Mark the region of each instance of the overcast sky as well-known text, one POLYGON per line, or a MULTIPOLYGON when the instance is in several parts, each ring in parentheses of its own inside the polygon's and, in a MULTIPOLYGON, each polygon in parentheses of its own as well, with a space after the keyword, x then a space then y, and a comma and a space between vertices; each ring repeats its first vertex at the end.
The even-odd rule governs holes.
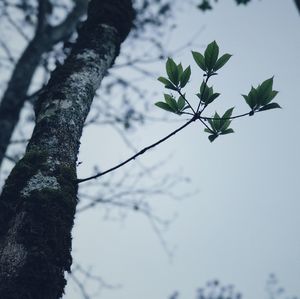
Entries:
MULTIPOLYGON (((280 92, 276 99, 284 109, 271 111, 236 121, 232 125, 236 133, 219 138, 211 145, 200 124, 194 124, 159 147, 141 157, 140 162, 150 165, 168 157, 171 158, 161 171, 176 176, 180 173, 191 178, 191 184, 181 184, 177 193, 197 192, 178 201, 166 201, 154 196, 152 203, 156 214, 164 218, 171 218, 176 214, 176 218, 163 236, 168 248, 173 252, 172 259, 168 256, 146 216, 131 212, 124 221, 105 220, 103 206, 81 214, 77 217, 74 232, 74 257, 85 267, 93 266, 93 274, 99 274, 106 282, 122 286, 114 290, 103 290, 101 299, 166 299, 173 291, 178 290, 184 299, 194 298, 196 289, 211 279, 218 278, 224 284, 233 284, 247 298, 266 298, 265 283, 270 273, 275 273, 290 295, 300 295, 300 184, 299 179, 300 159, 299 126, 300 96, 299 88, 300 78, 300 16, 292 0, 254 0, 246 7, 237 7, 233 1, 219 1, 214 10, 204 14, 192 8, 181 13, 178 18, 178 28, 168 45, 170 49, 183 43, 205 26, 196 43, 200 48, 188 49, 173 59, 192 65, 192 77, 187 92, 191 95, 197 92, 201 81, 201 73, 192 60, 190 50, 204 51, 203 46, 216 39, 222 53, 228 52, 234 55, 230 61, 212 81, 216 91, 221 92, 222 96, 210 112, 216 109, 222 113, 227 108, 235 106, 237 113, 249 111, 240 94, 248 92, 251 87, 274 75, 274 88, 280 92)), ((125 149, 120 152, 118 143, 111 132, 97 129, 89 129, 82 141, 81 161, 100 161, 105 169, 128 157, 130 151, 125 149)), ((146 127, 142 127, 131 137, 136 147, 141 148, 159 139, 181 124, 160 122, 146 127)), ((82 298, 69 287, 66 298, 82 298)), ((163 87, 153 78, 153 88, 163 93, 163 87)), ((156 173, 149 180, 159 180, 161 176, 156 173)), ((155 109, 155 114, 162 116, 161 112, 155 109)), ((161 75, 165 71, 161 63, 161 75)))

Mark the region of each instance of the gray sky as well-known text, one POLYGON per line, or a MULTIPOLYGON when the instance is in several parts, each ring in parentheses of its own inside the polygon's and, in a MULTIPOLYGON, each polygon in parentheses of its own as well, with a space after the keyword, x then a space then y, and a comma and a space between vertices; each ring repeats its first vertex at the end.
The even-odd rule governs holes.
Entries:
MULTIPOLYGON (((292 0, 254 0, 246 7, 237 7, 232 0, 218 2, 213 11, 203 14, 195 9, 180 13, 177 32, 167 46, 171 48, 181 44, 205 25, 205 29, 198 38, 199 48, 193 50, 203 51, 203 46, 216 39, 222 53, 228 52, 234 55, 230 61, 211 82, 222 95, 210 112, 216 109, 221 112, 232 106, 236 106, 236 113, 249 111, 240 94, 248 92, 251 85, 255 86, 275 74, 274 88, 280 92, 276 99, 284 109, 271 111, 236 121, 232 125, 236 133, 218 139, 211 145, 199 124, 195 124, 144 156, 140 160, 146 164, 156 163, 171 155, 170 161, 163 167, 162 172, 168 172, 176 176, 179 172, 191 178, 191 184, 180 187, 179 194, 197 190, 196 195, 189 196, 180 201, 166 201, 156 197, 151 200, 156 213, 166 218, 178 215, 164 236, 168 246, 174 252, 172 260, 168 257, 146 217, 142 215, 130 213, 124 221, 106 221, 101 207, 78 216, 74 232, 74 256, 85 266, 93 266, 93 273, 98 274, 109 283, 122 285, 120 289, 103 291, 102 298, 111 299, 123 298, 166 299, 175 289, 181 293, 181 298, 194 298, 196 288, 204 285, 208 279, 219 278, 223 284, 233 283, 243 294, 245 298, 267 298, 264 289, 268 274, 274 272, 290 295, 300 295, 300 187, 298 174, 300 167, 299 149, 300 71, 300 17, 292 0)), ((89 130, 83 138, 81 159, 87 163, 100 160, 105 169, 128 157, 130 153, 129 149, 120 150, 117 138, 112 132, 97 128, 89 130), (97 144, 97 137, 107 136, 111 143, 97 144)), ((141 148, 155 141, 177 127, 179 123, 160 123, 141 128, 132 137, 135 147, 141 148)), ((191 82, 186 92, 190 95, 196 93, 201 81, 201 73, 192 60, 191 51, 187 50, 174 58, 192 66, 191 82)), ((81 298, 68 287, 66 298, 81 298)), ((153 78, 153 88, 163 93, 163 87, 153 78)), ((154 109, 153 115, 162 115, 158 109, 154 109)), ((159 180, 159 175, 154 175, 151 180, 159 180)), ((161 75, 165 66, 161 64, 161 75)))

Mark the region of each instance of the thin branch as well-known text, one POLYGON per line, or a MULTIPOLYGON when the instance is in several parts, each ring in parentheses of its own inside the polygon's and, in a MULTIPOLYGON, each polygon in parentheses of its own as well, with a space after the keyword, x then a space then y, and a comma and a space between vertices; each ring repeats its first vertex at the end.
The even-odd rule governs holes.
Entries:
POLYGON ((74 273, 70 273, 69 275, 70 277, 74 282, 77 286, 81 293, 84 299, 91 299, 91 298, 87 293, 85 289, 85 287, 83 283, 81 283, 81 281, 76 277, 74 273))
POLYGON ((189 115, 194 116, 194 114, 189 112, 181 112, 181 115, 189 115))
POLYGON ((23 138, 25 139, 20 139, 12 140, 10 141, 10 145, 13 144, 24 144, 29 142, 29 139, 27 138, 23 138))
POLYGON ((88 270, 83 269, 79 264, 75 264, 72 268, 73 268, 71 273, 69 273, 69 276, 73 281, 80 291, 84 299, 90 299, 95 298, 99 296, 102 289, 115 289, 120 288, 120 285, 113 285, 109 284, 103 280, 100 276, 94 275, 91 273, 91 269, 86 269, 88 270), (90 291, 88 294, 89 286, 87 285, 87 281, 89 282, 93 282, 97 284, 97 289, 93 295, 90 291))
POLYGON ((8 21, 11 25, 11 26, 15 28, 16 30, 20 35, 21 36, 28 42, 30 41, 30 37, 24 32, 22 27, 18 25, 7 11, 5 11, 4 14, 6 16, 8 21))
POLYGON ((250 116, 251 114, 251 112, 255 113, 260 112, 262 111, 256 110, 258 111, 251 111, 246 113, 230 117, 226 118, 219 118, 211 117, 199 116, 199 119, 201 119, 205 121, 206 120, 230 120, 240 118, 246 116, 250 116))
POLYGON ((209 130, 211 131, 211 129, 209 127, 205 122, 206 121, 204 121, 200 118, 198 118, 201 123, 209 130))
POLYGON ((93 176, 86 178, 77 180, 77 183, 80 183, 85 182, 90 180, 95 179, 106 174, 115 170, 121 167, 126 164, 135 159, 139 156, 143 154, 150 149, 153 148, 161 143, 165 141, 177 133, 182 130, 193 122, 197 119, 197 115, 194 116, 194 117, 190 119, 190 120, 180 127, 163 138, 149 146, 146 147, 131 157, 119 164, 103 172, 101 172, 93 176))
POLYGON ((8 155, 4 155, 4 158, 11 162, 15 164, 16 163, 17 163, 19 159, 13 157, 8 155))
POLYGON ((162 233, 157 226, 155 222, 151 216, 146 214, 146 216, 147 216, 151 226, 159 241, 163 249, 167 255, 170 261, 172 261, 172 260, 174 253, 169 247, 165 239, 162 234, 162 233))
POLYGON ((181 92, 179 89, 177 90, 180 96, 182 96, 185 101, 189 106, 193 112, 194 114, 195 115, 196 115, 196 111, 194 110, 192 106, 186 98, 181 92))
MULTIPOLYGON (((199 99, 199 101, 197 109, 197 113, 198 113, 200 109, 201 103, 203 100, 203 96, 207 86, 208 81, 210 77, 207 73, 206 81, 205 79, 205 84, 203 90, 201 94, 201 99, 199 99)), ((201 111, 200 115, 202 112, 203 112, 207 105, 205 105, 201 111)))
POLYGON ((67 16, 65 20, 60 24, 54 27, 50 26, 49 27, 51 28, 49 34, 54 44, 69 37, 75 30, 77 25, 80 20, 81 17, 85 14, 87 10, 88 2, 87 0, 73 0, 73 1, 75 5, 73 9, 67 16))
POLYGON ((103 172, 97 173, 96 175, 92 176, 82 179, 78 179, 77 182, 78 184, 84 182, 92 180, 102 176, 115 170, 119 168, 133 160, 139 156, 143 154, 150 149, 153 148, 161 143, 165 141, 177 133, 182 130, 193 122, 197 120, 199 120, 206 128, 210 130, 209 126, 204 122, 207 120, 225 120, 229 119, 230 120, 240 118, 249 115, 251 115, 251 112, 260 112, 258 111, 253 111, 238 115, 227 118, 218 118, 201 116, 201 112, 195 113, 191 119, 183 125, 163 138, 149 146, 146 147, 137 153, 126 160, 115 166, 103 172))
POLYGON ((4 51, 7 56, 8 60, 12 63, 15 64, 16 62, 16 61, 12 54, 11 54, 10 50, 6 44, 6 43, 1 40, 3 39, 0 39, 0 45, 4 51))
POLYGON ((48 24, 47 16, 50 10, 51 12, 52 10, 52 3, 48 0, 39 0, 38 3, 38 13, 37 17, 38 23, 37 21, 36 35, 45 33, 44 32, 45 28, 47 28, 48 24))

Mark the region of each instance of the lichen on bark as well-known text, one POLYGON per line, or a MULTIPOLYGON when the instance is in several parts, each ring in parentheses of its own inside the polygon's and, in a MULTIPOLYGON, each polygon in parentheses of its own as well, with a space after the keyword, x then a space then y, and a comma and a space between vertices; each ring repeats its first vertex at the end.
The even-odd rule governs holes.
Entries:
POLYGON ((36 108, 36 125, 26 151, 24 158, 17 163, 7 180, 0 198, 0 256, 6 256, 0 260, 0 299, 57 299, 61 297, 66 283, 64 276, 64 271, 70 271, 72 261, 71 254, 71 234, 77 202, 76 162, 83 125, 89 111, 95 91, 99 86, 102 79, 118 54, 121 42, 125 39, 131 27, 133 16, 132 4, 130 0, 91 0, 88 18, 79 33, 78 40, 66 62, 52 73, 50 80, 43 92, 40 96, 36 108))

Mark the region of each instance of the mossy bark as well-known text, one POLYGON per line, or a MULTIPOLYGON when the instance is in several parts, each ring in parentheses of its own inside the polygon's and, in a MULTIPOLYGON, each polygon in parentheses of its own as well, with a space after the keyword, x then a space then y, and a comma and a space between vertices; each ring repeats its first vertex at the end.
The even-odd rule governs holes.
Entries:
POLYGON ((39 98, 36 108, 36 125, 24 157, 17 164, 6 181, 0 200, 0 299, 57 299, 62 296, 65 284, 64 271, 69 271, 72 262, 71 253, 71 232, 77 203, 76 166, 77 157, 83 125, 89 111, 95 91, 99 86, 102 79, 118 54, 121 42, 125 39, 131 27, 133 16, 131 0, 95 0, 90 3, 87 21, 79 32, 78 40, 65 64, 54 71, 46 88, 39 98))

